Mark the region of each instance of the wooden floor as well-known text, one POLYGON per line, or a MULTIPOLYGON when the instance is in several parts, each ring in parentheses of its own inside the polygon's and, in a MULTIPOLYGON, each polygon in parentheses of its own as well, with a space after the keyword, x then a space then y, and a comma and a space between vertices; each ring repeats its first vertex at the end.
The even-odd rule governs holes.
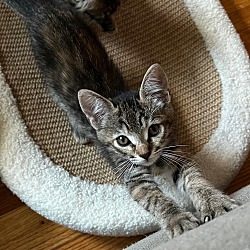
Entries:
MULTIPOLYGON (((143 238, 144 236, 125 238, 103 237, 94 236, 73 231, 47 220, 34 212, 25 205, 6 188, 5 185, 0 182, 0 250, 22 249, 26 250, 33 249, 38 250, 60 249, 105 250, 116 250, 121 249, 143 238)), ((229 16, 241 37, 249 54, 250 54, 250 0, 221 0, 222 3, 229 16)), ((235 181, 232 182, 227 191, 231 193, 248 184, 250 184, 250 154, 241 171, 235 181)))

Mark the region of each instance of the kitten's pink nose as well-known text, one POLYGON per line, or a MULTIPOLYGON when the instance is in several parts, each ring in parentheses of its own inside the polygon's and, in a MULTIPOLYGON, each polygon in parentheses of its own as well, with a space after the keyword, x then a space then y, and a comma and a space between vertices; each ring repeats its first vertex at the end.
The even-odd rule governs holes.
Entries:
POLYGON ((142 154, 139 156, 143 158, 147 160, 148 160, 151 153, 150 152, 146 152, 148 153, 142 154))

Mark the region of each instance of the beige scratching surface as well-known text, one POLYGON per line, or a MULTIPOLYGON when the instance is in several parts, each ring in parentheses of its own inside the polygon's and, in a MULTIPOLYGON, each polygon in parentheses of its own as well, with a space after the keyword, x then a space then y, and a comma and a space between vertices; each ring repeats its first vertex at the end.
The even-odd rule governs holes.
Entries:
MULTIPOLYGON (((125 4, 120 8, 115 17, 117 29, 113 34, 98 32, 109 53, 120 68, 129 86, 134 89, 138 89, 144 74, 150 65, 157 62, 161 64, 168 76, 173 103, 176 113, 179 143, 190 145, 188 150, 194 153, 199 151, 208 140, 218 124, 221 106, 221 81, 200 35, 181 0, 171 1, 127 0, 125 4)), ((72 136, 68 122, 65 116, 52 102, 45 89, 34 59, 25 27, 22 19, 0 2, 0 53, 2 69, 17 101, 20 112, 32 138, 53 162, 61 166, 72 174, 97 183, 118 183, 109 167, 99 154, 94 146, 84 146, 76 144, 72 136)))

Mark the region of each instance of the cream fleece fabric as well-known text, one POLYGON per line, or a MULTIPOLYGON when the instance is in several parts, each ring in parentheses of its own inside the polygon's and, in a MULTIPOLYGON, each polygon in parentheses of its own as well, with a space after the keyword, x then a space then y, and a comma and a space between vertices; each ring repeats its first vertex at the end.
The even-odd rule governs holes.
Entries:
POLYGON ((210 140, 197 155, 197 159, 203 159, 207 166, 205 170, 207 178, 213 182, 218 188, 225 188, 234 175, 239 169, 238 167, 242 164, 248 154, 250 137, 250 68, 249 57, 240 39, 226 13, 218 0, 201 1, 197 0, 184 0, 185 3, 196 25, 204 39, 207 49, 210 53, 221 78, 223 91, 223 99, 221 117, 218 127, 212 136, 210 140))

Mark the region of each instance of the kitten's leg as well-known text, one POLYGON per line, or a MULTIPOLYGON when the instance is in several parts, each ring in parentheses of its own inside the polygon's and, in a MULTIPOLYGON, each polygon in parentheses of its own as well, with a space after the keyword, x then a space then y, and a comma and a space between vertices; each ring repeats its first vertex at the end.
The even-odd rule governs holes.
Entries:
POLYGON ((67 113, 68 114, 68 118, 71 126, 72 132, 74 137, 77 142, 77 143, 82 144, 87 144, 91 142, 91 139, 89 135, 88 137, 89 131, 89 127, 87 127, 83 124, 87 123, 85 122, 76 116, 75 116, 71 114, 67 113))
POLYGON ((192 229, 198 226, 200 222, 192 213, 188 212, 181 208, 171 199, 165 196, 155 182, 152 175, 144 168, 137 167, 135 170, 130 173, 128 180, 125 181, 129 192, 134 200, 145 209, 155 216, 155 217, 161 226, 166 232, 170 239, 171 238, 176 237, 184 232, 192 229))
POLYGON ((75 139, 77 143, 82 144, 89 144, 91 141, 91 139, 86 136, 85 132, 85 128, 83 126, 79 125, 72 127, 72 132, 75 139))
POLYGON ((215 188, 205 179, 201 170, 194 162, 190 162, 185 165, 181 171, 181 177, 184 182, 184 188, 189 195, 194 205, 198 212, 200 212, 201 220, 204 223, 227 212, 236 208, 239 204, 228 196, 224 194, 220 191, 215 188))

